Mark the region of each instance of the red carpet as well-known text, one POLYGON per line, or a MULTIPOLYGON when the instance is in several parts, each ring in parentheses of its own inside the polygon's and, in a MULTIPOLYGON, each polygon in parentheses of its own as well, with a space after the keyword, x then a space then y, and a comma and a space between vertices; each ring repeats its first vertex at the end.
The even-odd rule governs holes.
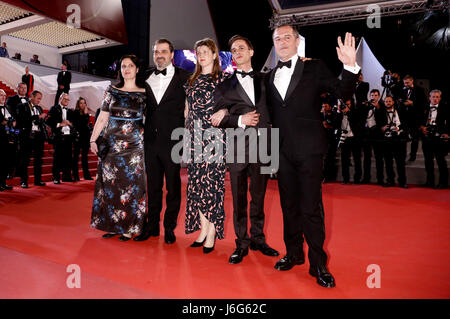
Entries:
MULTIPOLYGON (((332 289, 320 288, 308 273, 308 263, 286 272, 276 271, 273 267, 278 258, 268 257, 252 250, 240 265, 228 265, 228 257, 234 249, 231 192, 227 181, 225 239, 217 242, 215 251, 208 255, 203 254, 201 248, 189 248, 198 234, 184 235, 184 198, 176 230, 177 240, 174 245, 164 244, 163 236, 143 242, 121 242, 116 239, 101 239, 103 233, 89 227, 94 182, 83 181, 73 184, 49 185, 42 188, 34 187, 24 190, 16 187, 13 191, 0 193, 0 298, 287 298, 450 298, 450 209, 450 191, 426 189, 415 187, 406 190, 368 185, 362 186, 331 184, 324 184, 324 199, 327 237, 325 245, 329 258, 329 268, 335 277, 337 287, 332 289), (67 288, 66 283, 69 274, 66 269, 72 263, 81 267, 81 288, 67 288), (369 275, 367 268, 371 263, 381 267, 380 288, 368 288, 366 282, 369 275)), ((266 198, 266 234, 268 243, 285 255, 285 250, 282 238, 282 219, 276 181, 270 181, 266 198)), ((183 170, 183 193, 185 193, 186 177, 183 170)))

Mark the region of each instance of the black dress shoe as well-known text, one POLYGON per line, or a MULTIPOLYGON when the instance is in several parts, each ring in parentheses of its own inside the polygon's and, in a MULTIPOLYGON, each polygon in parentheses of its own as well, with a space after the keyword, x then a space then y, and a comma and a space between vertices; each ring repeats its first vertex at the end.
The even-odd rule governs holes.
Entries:
POLYGON ((291 257, 286 255, 275 264, 274 268, 278 270, 283 271, 289 270, 292 268, 296 265, 300 265, 304 264, 305 261, 303 257, 291 257))
POLYGON ((72 180, 76 181, 80 181, 80 178, 78 177, 76 177, 72 180))
POLYGON ((250 249, 255 251, 257 250, 261 251, 264 255, 271 256, 279 256, 279 252, 267 245, 267 243, 259 244, 252 242, 251 241, 250 248, 250 249))
POLYGON ((75 182, 75 180, 71 178, 65 178, 67 179, 62 179, 63 182, 75 182))
POLYGON ((370 179, 363 179, 362 181, 361 179, 361 184, 370 184, 370 179))
POLYGON ((354 183, 354 185, 360 185, 361 183, 361 181, 359 180, 355 180, 354 183))
POLYGON ((311 266, 309 270, 309 274, 317 279, 317 282, 320 286, 330 288, 335 287, 335 282, 333 276, 329 272, 325 266, 311 266))
POLYGON ((61 182, 60 181, 55 179, 54 181, 53 179, 53 183, 56 184, 61 184, 61 182))
POLYGON ((342 185, 345 185, 349 184, 349 181, 344 180, 342 183, 342 185))
POLYGON ((421 188, 422 187, 434 188, 434 183, 432 183, 426 182, 425 184, 421 184, 421 188))
POLYGON ((13 178, 12 174, 8 174, 6 178, 7 179, 12 179, 13 178))
POLYGON ((203 246, 203 245, 206 240, 206 236, 205 239, 201 242, 194 241, 190 246, 190 247, 194 247, 194 248, 203 246))
POLYGON ((401 188, 408 189, 408 188, 407 184, 399 184, 400 189, 401 188))
POLYGON ((176 237, 173 231, 166 230, 165 233, 165 243, 170 244, 171 244, 175 243, 176 239, 176 237))
POLYGON ((29 188, 28 183, 22 182, 21 184, 21 188, 29 188))
POLYGON ((4 184, 5 185, 1 185, 0 188, 3 188, 0 190, 11 190, 14 188, 12 186, 4 184))
POLYGON ((392 182, 388 182, 384 184, 383 187, 394 187, 395 185, 396 184, 392 182))
POLYGON ((448 189, 448 185, 441 184, 437 184, 439 185, 436 185, 435 189, 448 189))
POLYGON ((4 191, 5 190, 4 186, 1 186, 0 184, 0 191, 4 191))
POLYGON ((107 233, 105 234, 101 237, 106 239, 114 237, 118 235, 119 234, 113 233, 107 233))
POLYGON ((237 264, 241 262, 242 262, 243 258, 248 255, 248 248, 245 249, 241 248, 237 248, 232 254, 229 259, 229 263, 232 264, 237 264))
POLYGON ((34 185, 37 186, 45 186, 46 184, 44 182, 40 181, 39 182, 35 182, 34 185))
POLYGON ((128 237, 128 236, 121 235, 118 239, 121 241, 125 241, 124 242, 129 240, 133 238, 132 237, 128 237))
POLYGON ((159 229, 154 228, 149 230, 143 231, 140 235, 133 238, 134 241, 144 241, 148 239, 150 237, 155 237, 159 236, 159 229))
POLYGON ((94 179, 90 176, 86 176, 88 177, 84 177, 84 180, 92 180, 94 179))

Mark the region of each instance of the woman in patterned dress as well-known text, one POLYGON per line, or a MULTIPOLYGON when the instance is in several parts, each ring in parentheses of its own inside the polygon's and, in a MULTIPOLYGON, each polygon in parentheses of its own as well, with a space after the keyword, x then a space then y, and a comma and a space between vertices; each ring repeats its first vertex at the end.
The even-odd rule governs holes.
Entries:
POLYGON ((224 130, 212 127, 210 118, 213 113, 214 99, 214 91, 216 87, 225 77, 220 67, 218 50, 213 40, 207 38, 196 42, 194 47, 197 57, 197 62, 195 72, 185 85, 187 99, 185 108, 186 126, 189 132, 188 147, 188 177, 186 215, 186 234, 202 229, 198 237, 191 247, 203 247, 203 253, 210 253, 214 248, 215 238, 224 239, 224 201, 225 189, 224 184, 226 168, 224 159, 225 145, 225 137, 224 130))
POLYGON ((133 55, 127 55, 121 58, 120 64, 121 68, 119 73, 120 81, 116 87, 111 86, 107 89, 100 114, 94 128, 90 142, 92 152, 97 154, 98 150, 95 142, 101 133, 108 143, 110 147, 105 159, 99 159, 94 195, 93 207, 91 221, 91 226, 100 230, 107 232, 102 238, 110 238, 120 234, 119 240, 126 241, 131 239, 132 235, 141 233, 146 211, 146 182, 144 162, 143 127, 142 120, 146 98, 143 79, 140 77, 137 57, 133 55))

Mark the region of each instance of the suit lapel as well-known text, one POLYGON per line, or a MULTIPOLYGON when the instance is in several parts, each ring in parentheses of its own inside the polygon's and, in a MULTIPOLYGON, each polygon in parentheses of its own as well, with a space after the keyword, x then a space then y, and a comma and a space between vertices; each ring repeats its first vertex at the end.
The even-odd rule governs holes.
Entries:
POLYGON ((304 68, 304 64, 302 60, 299 57, 298 60, 296 64, 294 72, 292 75, 291 80, 286 93, 285 100, 287 100, 290 96, 297 86, 299 82, 302 77, 303 72, 304 68))
POLYGON ((257 105, 261 96, 261 80, 258 74, 255 74, 254 78, 253 79, 254 91, 255 105, 257 105))
POLYGON ((277 70, 277 68, 273 68, 270 75, 269 84, 270 86, 272 91, 275 92, 275 97, 282 102, 283 102, 283 99, 277 89, 274 83, 275 74, 277 70))
POLYGON ((158 104, 155 97, 151 87, 147 82, 148 86, 148 89, 147 89, 149 93, 150 94, 148 94, 151 101, 150 100, 151 105, 158 105, 158 104))

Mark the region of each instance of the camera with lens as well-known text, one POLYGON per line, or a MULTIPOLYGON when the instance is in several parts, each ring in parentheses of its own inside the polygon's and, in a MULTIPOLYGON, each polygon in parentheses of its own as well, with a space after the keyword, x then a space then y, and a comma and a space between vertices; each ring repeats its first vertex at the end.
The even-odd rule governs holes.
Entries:
POLYGON ((337 146, 338 148, 342 146, 345 142, 346 138, 347 138, 348 130, 344 129, 342 129, 340 133, 339 141, 337 146))
POLYGON ((14 124, 15 120, 13 117, 10 117, 7 121, 6 126, 5 124, 5 129, 9 144, 13 144, 17 142, 20 130, 14 127, 13 122, 14 124))
POLYGON ((397 131, 395 124, 388 124, 388 128, 385 130, 384 135, 387 138, 398 137, 399 133, 399 131, 397 131))
POLYGON ((381 82, 382 86, 386 88, 390 88, 394 83, 394 78, 393 80, 392 73, 391 74, 390 70, 386 70, 383 74, 382 79, 381 77, 381 82))
POLYGON ((426 126, 427 134, 427 138, 431 139, 437 137, 435 138, 439 138, 442 135, 438 132, 437 125, 433 123, 434 124, 429 124, 426 126))

